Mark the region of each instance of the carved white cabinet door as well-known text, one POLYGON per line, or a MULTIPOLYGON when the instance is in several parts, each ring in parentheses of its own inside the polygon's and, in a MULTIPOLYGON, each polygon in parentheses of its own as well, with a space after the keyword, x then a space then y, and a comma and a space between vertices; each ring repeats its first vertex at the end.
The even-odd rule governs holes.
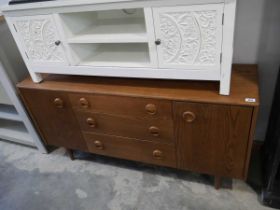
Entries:
POLYGON ((13 31, 14 36, 22 54, 27 64, 34 65, 68 65, 63 46, 59 37, 55 23, 52 15, 35 15, 37 16, 10 17, 8 20, 10 27, 13 31))
POLYGON ((189 70, 220 70, 220 62, 222 39, 223 4, 210 4, 208 5, 193 5, 189 6, 167 7, 154 8, 153 11, 155 28, 159 67, 162 68, 179 68, 189 70))

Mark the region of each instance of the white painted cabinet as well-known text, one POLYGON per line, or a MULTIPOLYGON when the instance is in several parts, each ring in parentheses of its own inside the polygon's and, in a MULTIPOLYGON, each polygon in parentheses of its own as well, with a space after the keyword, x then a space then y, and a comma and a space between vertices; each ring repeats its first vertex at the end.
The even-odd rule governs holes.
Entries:
MULTIPOLYGON (((6 71, 0 60, 0 139, 1 139, 18 143, 31 146, 36 146, 41 152, 46 153, 46 150, 40 138, 32 124, 18 96, 15 88, 6 71)), ((3 53, 0 49, 0 58, 2 58, 3 53)))
POLYGON ((20 46, 21 51, 25 54, 27 61, 30 64, 53 65, 66 65, 67 63, 64 50, 61 44, 60 38, 57 32, 58 31, 54 21, 52 15, 37 15, 35 16, 29 16, 17 17, 9 18, 12 24, 16 33, 15 34, 17 40, 20 46))
POLYGON ((84 0, 78 5, 73 1, 69 0, 64 6, 62 2, 50 2, 11 6, 2 9, 9 24, 10 28, 28 68, 34 82, 41 82, 40 73, 66 74, 100 76, 171 79, 208 80, 221 81, 220 94, 229 95, 233 47, 233 38, 236 0, 202 0, 198 2, 193 0, 177 0, 173 1, 163 0, 139 1, 129 0, 109 0, 100 4, 93 0, 84 0))
POLYGON ((159 43, 157 47, 159 66, 161 68, 181 68, 187 70, 201 69, 212 70, 220 69, 220 61, 222 38, 222 26, 223 4, 212 4, 210 5, 182 6, 157 8, 153 10, 155 26, 156 37, 159 43))
POLYGON ((0 85, 0 140, 10 141, 35 147, 37 147, 41 152, 46 153, 46 149, 43 144, 41 140, 27 114, 22 104, 18 94, 15 87, 16 83, 26 77, 28 73, 20 56, 16 48, 16 46, 10 34, 9 29, 5 22, 1 20, 1 15, 0 17, 0 85))

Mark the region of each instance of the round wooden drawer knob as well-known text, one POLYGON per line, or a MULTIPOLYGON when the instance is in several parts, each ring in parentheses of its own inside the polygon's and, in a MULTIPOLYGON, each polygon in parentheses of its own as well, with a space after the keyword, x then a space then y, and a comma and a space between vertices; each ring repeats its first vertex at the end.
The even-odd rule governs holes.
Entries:
POLYGON ((87 124, 91 127, 93 128, 97 127, 97 122, 92 118, 90 117, 86 119, 87 124))
POLYGON ((157 111, 156 105, 154 104, 147 104, 145 107, 145 109, 148 114, 155 115, 157 111))
POLYGON ((153 156, 155 159, 159 159, 159 160, 163 158, 163 152, 159 150, 158 151, 157 149, 153 151, 153 156))
POLYGON ((160 134, 160 129, 159 128, 155 126, 151 126, 149 129, 150 134, 156 137, 158 137, 160 134))
POLYGON ((63 108, 64 106, 63 100, 60 98, 55 98, 53 102, 56 107, 59 108, 63 108))
POLYGON ((87 109, 85 108, 89 108, 89 102, 84 98, 80 98, 79 101, 81 107, 87 109))
POLYGON ((186 122, 190 123, 194 121, 196 118, 196 116, 193 112, 187 111, 183 113, 183 118, 186 122))
POLYGON ((104 148, 104 147, 101 141, 94 141, 94 144, 97 149, 103 150, 104 148))

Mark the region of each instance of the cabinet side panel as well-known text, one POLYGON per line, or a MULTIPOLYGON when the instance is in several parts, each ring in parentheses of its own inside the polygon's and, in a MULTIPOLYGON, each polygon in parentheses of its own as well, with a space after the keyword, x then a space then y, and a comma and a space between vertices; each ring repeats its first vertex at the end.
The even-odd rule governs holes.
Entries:
POLYGON ((253 143, 253 140, 255 133, 256 126, 257 122, 257 118, 259 110, 259 108, 258 107, 254 107, 252 117, 250 132, 249 137, 247 149, 247 153, 246 164, 244 170, 244 179, 247 179, 248 172, 251 156, 252 147, 253 143))
POLYGON ((152 9, 150 8, 144 8, 145 20, 146 27, 148 38, 149 51, 149 55, 152 67, 158 67, 158 62, 157 51, 156 46, 154 42, 155 42, 155 34, 154 27, 153 16, 152 9))
POLYGON ((251 126, 252 108, 248 107, 234 106, 185 103, 178 102, 174 104, 175 112, 176 129, 177 137, 177 145, 178 167, 182 169, 186 169, 209 174, 244 179, 244 169, 246 164, 248 143, 250 127, 251 126), (195 120, 192 122, 188 122, 182 117, 185 112, 192 112, 195 116, 195 120))
POLYGON ((74 114, 71 108, 70 102, 67 95, 59 92, 51 91, 47 91, 27 89, 20 89, 21 94, 28 109, 37 127, 40 131, 43 136, 44 141, 49 145, 60 146, 72 149, 79 149, 87 152, 87 147, 80 131, 79 126, 76 119, 74 114), (52 102, 57 98, 61 99, 63 102, 63 108, 57 108, 52 102))
POLYGON ((223 35, 222 52, 223 52, 222 56, 221 71, 220 92, 221 95, 229 95, 230 93, 231 74, 232 70, 233 49, 234 41, 235 18, 236 10, 236 0, 225 0, 224 12, 223 31, 223 35))

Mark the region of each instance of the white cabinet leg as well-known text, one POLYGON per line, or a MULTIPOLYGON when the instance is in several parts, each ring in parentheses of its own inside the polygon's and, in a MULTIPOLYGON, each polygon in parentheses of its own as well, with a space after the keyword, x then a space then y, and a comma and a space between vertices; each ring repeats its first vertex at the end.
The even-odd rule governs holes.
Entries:
POLYGON ((223 78, 222 79, 220 82, 220 88, 219 93, 222 95, 230 95, 230 86, 231 82, 230 79, 231 81, 230 75, 226 75, 228 76, 223 78))
POLYGON ((40 83, 43 79, 40 73, 38 73, 30 72, 30 75, 33 81, 33 82, 38 83, 40 83))

